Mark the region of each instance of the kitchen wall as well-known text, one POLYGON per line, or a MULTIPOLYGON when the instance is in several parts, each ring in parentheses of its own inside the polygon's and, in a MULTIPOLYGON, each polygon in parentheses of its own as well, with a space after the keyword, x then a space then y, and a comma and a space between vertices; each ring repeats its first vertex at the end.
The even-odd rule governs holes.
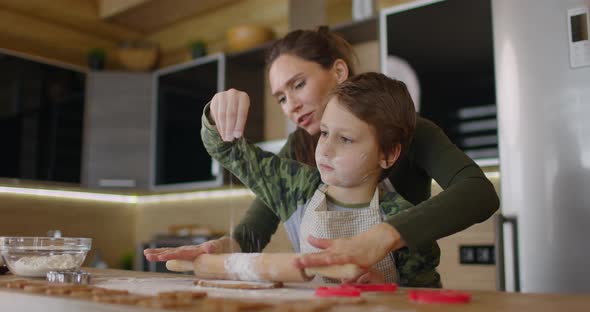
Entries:
POLYGON ((60 230, 65 237, 89 237, 93 239, 92 250, 85 261, 85 265, 89 265, 92 261, 96 251, 100 251, 102 256, 111 267, 120 267, 121 257, 128 253, 134 252, 135 240, 133 231, 136 218, 136 210, 133 204, 107 202, 103 201, 80 200, 16 194, 0 193, 0 236, 46 236, 48 230, 60 230))

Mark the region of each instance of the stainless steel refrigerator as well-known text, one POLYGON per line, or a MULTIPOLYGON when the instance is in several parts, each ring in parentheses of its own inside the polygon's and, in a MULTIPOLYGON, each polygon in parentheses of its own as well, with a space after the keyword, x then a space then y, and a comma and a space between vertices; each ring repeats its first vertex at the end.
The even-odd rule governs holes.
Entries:
POLYGON ((498 121, 501 182, 501 211, 506 223, 500 222, 498 232, 503 248, 498 250, 501 259, 497 264, 505 280, 506 289, 529 292, 590 293, 590 44, 588 36, 590 0, 492 0, 492 15, 494 39, 494 52, 498 121))

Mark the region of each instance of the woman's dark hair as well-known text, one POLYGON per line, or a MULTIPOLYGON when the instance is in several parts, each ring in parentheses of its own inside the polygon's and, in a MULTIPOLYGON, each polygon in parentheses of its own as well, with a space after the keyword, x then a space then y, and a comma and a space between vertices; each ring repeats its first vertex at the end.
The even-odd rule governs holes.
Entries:
MULTIPOLYGON (((289 33, 284 37, 276 41, 269 50, 266 57, 266 66, 268 70, 274 61, 282 55, 286 54, 295 56, 307 61, 318 63, 323 68, 327 70, 331 69, 336 60, 341 59, 345 62, 348 68, 348 75, 352 77, 355 73, 354 65, 357 58, 350 44, 340 36, 333 32, 331 32, 327 26, 321 26, 314 30, 296 30, 289 33)), ((319 136, 311 136, 304 130, 298 128, 294 134, 293 143, 295 147, 294 156, 296 160, 310 165, 315 166, 315 149, 319 136)))
POLYGON ((339 35, 330 31, 327 26, 321 26, 314 30, 296 30, 289 33, 284 37, 276 41, 271 47, 266 56, 266 64, 267 70, 280 55, 287 54, 296 56, 307 61, 314 62, 326 69, 330 69, 337 59, 341 59, 348 65, 349 77, 355 74, 353 59, 357 60, 351 45, 339 35))

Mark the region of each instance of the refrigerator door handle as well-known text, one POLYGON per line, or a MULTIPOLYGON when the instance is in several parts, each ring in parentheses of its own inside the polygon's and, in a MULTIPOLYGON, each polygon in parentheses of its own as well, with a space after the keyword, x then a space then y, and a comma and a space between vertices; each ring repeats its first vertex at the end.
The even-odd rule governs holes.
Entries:
POLYGON ((520 278, 519 265, 518 242, 518 225, 516 216, 507 217, 501 214, 495 215, 495 237, 496 243, 495 249, 497 272, 497 276, 496 280, 497 290, 502 291, 506 291, 504 247, 504 224, 509 223, 512 227, 512 244, 514 283, 514 292, 520 292, 520 278))

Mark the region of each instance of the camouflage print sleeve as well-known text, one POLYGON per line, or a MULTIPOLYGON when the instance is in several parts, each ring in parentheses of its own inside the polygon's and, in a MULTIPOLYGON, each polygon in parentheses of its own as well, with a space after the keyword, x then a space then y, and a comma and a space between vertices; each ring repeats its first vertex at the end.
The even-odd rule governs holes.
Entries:
POLYGON ((207 104, 202 117, 201 135, 203 143, 209 154, 216 159, 228 170, 242 181, 248 187, 285 222, 297 209, 297 205, 305 203, 313 194, 320 182, 320 176, 317 169, 289 159, 279 157, 272 153, 266 152, 242 138, 229 142, 224 142, 219 135, 216 128, 208 118, 209 107, 207 104))
MULTIPOLYGON (((440 275, 435 268, 439 265, 440 259, 440 250, 437 243, 433 242, 426 248, 417 249, 412 251, 406 247, 393 252, 394 257, 399 276, 399 285, 406 287, 419 287, 438 288, 442 287, 440 275)), ((393 192, 389 192, 384 195, 381 200, 381 206, 387 217, 385 218, 390 218, 395 215, 403 212, 414 206, 398 194, 393 192)))

